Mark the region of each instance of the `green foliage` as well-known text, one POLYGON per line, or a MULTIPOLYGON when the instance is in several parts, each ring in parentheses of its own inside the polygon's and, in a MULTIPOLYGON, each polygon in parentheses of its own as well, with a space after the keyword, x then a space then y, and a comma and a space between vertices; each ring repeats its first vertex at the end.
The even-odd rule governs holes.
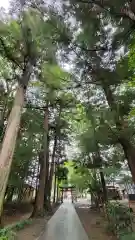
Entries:
POLYGON ((87 192, 91 193, 92 194, 98 194, 101 187, 100 183, 97 181, 95 172, 94 170, 90 170, 87 168, 82 166, 78 166, 76 162, 75 163, 73 166, 74 166, 74 170, 70 176, 70 178, 69 180, 72 185, 76 186, 76 188, 80 193, 87 192))
POLYGON ((125 234, 125 235, 120 237, 120 240, 134 240, 135 238, 135 233, 128 233, 130 234, 125 234))
POLYGON ((63 85, 68 81, 69 75, 69 74, 63 71, 62 68, 61 68, 57 65, 52 65, 54 64, 48 65, 50 64, 45 64, 42 68, 42 78, 45 79, 45 83, 47 86, 47 87, 56 89, 60 89, 62 86, 63 85))
POLYGON ((63 181, 68 179, 68 172, 69 172, 67 167, 62 166, 58 166, 57 169, 56 175, 58 179, 59 183, 61 183, 63 181))
POLYGON ((26 226, 32 224, 32 219, 25 219, 27 220, 23 220, 17 223, 13 228, 15 231, 18 231, 22 229, 26 226))
POLYGON ((8 227, 6 227, 0 230, 0 240, 12 240, 16 239, 15 236, 16 236, 15 232, 20 230, 24 228, 26 226, 32 224, 32 220, 30 219, 26 220, 23 220, 15 224, 8 227))
POLYGON ((13 231, 9 230, 7 230, 5 231, 4 229, 0 231, 0 240, 15 240, 16 239, 16 235, 13 231))
POLYGON ((76 189, 81 193, 83 193, 83 191, 88 189, 88 175, 87 177, 84 175, 81 176, 81 175, 73 173, 73 175, 71 175, 70 182, 72 185, 76 186, 76 189))
POLYGON ((117 202, 113 202, 115 203, 108 203, 107 210, 107 212, 109 220, 109 229, 116 235, 121 239, 125 239, 119 237, 124 236, 128 234, 132 234, 132 227, 133 217, 134 219, 133 213, 131 213, 129 208, 128 207, 121 204, 117 202))

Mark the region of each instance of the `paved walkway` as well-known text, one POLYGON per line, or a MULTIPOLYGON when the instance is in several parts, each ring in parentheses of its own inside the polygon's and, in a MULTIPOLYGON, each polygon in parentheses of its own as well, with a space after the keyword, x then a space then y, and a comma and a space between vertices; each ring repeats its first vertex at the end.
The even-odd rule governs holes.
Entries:
POLYGON ((40 236, 39 240, 89 240, 81 223, 72 204, 70 203, 63 203, 58 210, 50 220, 47 225, 46 228, 45 232, 40 236))

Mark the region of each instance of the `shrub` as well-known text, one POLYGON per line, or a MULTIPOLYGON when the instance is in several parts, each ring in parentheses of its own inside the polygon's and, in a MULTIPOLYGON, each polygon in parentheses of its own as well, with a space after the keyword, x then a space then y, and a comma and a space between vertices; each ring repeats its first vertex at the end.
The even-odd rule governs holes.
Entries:
POLYGON ((108 229, 112 229, 110 230, 121 239, 120 237, 123 236, 125 236, 132 232, 133 212, 132 214, 130 210, 128 207, 121 204, 117 202, 113 203, 108 203, 107 207, 107 211, 109 220, 109 224, 108 229))
POLYGON ((120 237, 120 240, 135 240, 135 233, 131 233, 124 235, 120 237))
POLYGON ((2 229, 0 232, 0 240, 15 240, 16 235, 13 231, 6 229, 2 229))
POLYGON ((22 229, 27 225, 30 225, 32 222, 32 220, 28 219, 29 220, 24 220, 19 222, 14 226, 14 230, 18 231, 22 229))
POLYGON ((28 219, 29 220, 24 220, 17 223, 17 224, 6 227, 0 230, 0 240, 15 240, 15 238, 16 234, 12 231, 18 231, 22 229, 27 225, 31 224, 32 222, 32 220, 28 219))

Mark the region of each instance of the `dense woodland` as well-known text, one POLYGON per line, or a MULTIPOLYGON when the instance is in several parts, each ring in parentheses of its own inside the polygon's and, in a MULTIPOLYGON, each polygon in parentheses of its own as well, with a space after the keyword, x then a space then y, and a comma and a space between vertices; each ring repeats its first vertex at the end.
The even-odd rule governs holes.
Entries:
POLYGON ((2 218, 3 208, 7 202, 22 202, 26 191, 29 197, 34 188, 36 193, 31 199, 34 204, 32 216, 40 216, 51 207, 51 193, 53 192, 53 203, 58 202, 60 195, 59 187, 62 182, 67 182, 68 176, 68 170, 65 163, 72 160, 74 171, 71 176, 71 183, 78 185, 80 192, 86 189, 97 194, 102 191, 104 201, 107 201, 106 183, 113 176, 122 175, 121 169, 131 172, 132 180, 135 184, 135 80, 135 4, 135 0, 62 0, 58 1, 30 0, 11 0, 9 12, 1 8, 0 21, 0 149, 0 214, 2 218))

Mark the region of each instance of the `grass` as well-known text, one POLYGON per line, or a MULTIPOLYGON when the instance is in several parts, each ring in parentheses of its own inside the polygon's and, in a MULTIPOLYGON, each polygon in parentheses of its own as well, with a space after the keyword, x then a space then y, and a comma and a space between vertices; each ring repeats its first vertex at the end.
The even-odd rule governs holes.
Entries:
POLYGON ((14 240, 16 235, 15 232, 20 230, 24 228, 26 226, 32 224, 32 220, 30 219, 26 219, 28 220, 23 220, 17 223, 6 227, 0 230, 0 240, 14 240))

